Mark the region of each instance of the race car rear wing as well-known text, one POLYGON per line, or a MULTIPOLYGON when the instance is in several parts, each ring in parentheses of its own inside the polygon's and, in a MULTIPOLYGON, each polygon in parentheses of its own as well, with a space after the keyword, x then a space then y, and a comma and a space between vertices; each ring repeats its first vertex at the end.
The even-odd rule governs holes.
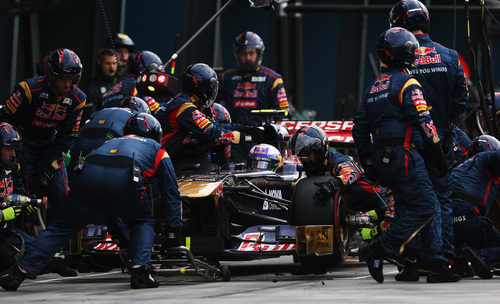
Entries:
POLYGON ((302 127, 307 126, 312 126, 314 125, 320 127, 327 135, 329 139, 330 145, 334 147, 343 147, 350 148, 354 147, 354 142, 352 134, 353 121, 347 121, 341 120, 343 121, 279 121, 275 123, 286 127, 292 136, 296 131, 302 127))

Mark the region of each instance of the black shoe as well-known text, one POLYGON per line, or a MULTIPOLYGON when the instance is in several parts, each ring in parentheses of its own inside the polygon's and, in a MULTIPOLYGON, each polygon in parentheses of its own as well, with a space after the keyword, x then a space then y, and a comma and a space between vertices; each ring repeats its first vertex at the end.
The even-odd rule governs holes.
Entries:
POLYGON ((152 288, 156 288, 159 286, 159 282, 153 277, 150 271, 147 267, 143 266, 141 266, 137 268, 130 268, 131 280, 130 278, 131 288, 133 289, 152 288))
POLYGON ((472 266, 473 270, 474 273, 478 276, 483 279, 491 279, 493 275, 490 269, 490 268, 481 257, 479 254, 477 254, 475 250, 469 247, 464 250, 462 254, 466 261, 470 262, 472 266))
POLYGON ((373 249, 372 245, 364 245, 359 247, 359 256, 363 258, 368 266, 369 272, 373 279, 374 279, 379 283, 383 283, 384 279, 383 270, 383 258, 379 255, 373 249))
POLYGON ((427 276, 427 283, 434 283, 453 282, 457 282, 461 280, 461 276, 450 269, 446 263, 442 263, 442 264, 436 267, 431 267, 427 276))
POLYGON ((63 258, 54 258, 51 263, 53 263, 53 267, 52 272, 58 274, 63 277, 73 277, 78 276, 78 273, 73 269, 69 267, 69 266, 63 258))
POLYGON ((17 265, 13 267, 13 269, 6 274, 0 277, 0 286, 6 290, 9 291, 16 291, 17 289, 21 284, 27 276, 27 274, 21 271, 19 267, 17 265))
POLYGON ((467 261, 463 256, 457 256, 454 261, 454 265, 451 266, 452 271, 458 274, 462 277, 471 277, 475 276, 467 261))
POLYGON ((396 273, 395 280, 398 281, 419 281, 419 273, 417 268, 413 266, 409 265, 405 265, 397 275, 396 273))

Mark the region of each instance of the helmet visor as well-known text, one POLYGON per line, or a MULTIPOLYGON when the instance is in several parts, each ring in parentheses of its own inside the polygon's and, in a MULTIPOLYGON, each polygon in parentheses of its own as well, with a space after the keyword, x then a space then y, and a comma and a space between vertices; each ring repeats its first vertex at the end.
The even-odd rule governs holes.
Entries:
POLYGON ((213 78, 211 79, 210 80, 210 84, 211 90, 210 95, 207 96, 207 99, 206 106, 211 107, 215 101, 218 94, 218 87, 219 87, 217 79, 213 78))
POLYGON ((275 165, 269 160, 265 159, 250 159, 249 162, 249 166, 251 169, 260 170, 274 170, 275 165))
POLYGON ((299 134, 296 141, 295 146, 292 152, 295 155, 300 156, 298 157, 304 156, 310 151, 313 149, 320 149, 322 145, 322 143, 320 139, 319 138, 311 137, 302 133, 303 134, 299 134))

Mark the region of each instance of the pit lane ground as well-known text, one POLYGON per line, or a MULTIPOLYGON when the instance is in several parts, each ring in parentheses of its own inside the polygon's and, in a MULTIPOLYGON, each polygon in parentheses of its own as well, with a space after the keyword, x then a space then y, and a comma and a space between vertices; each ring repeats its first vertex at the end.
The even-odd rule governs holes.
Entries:
POLYGON ((424 277, 420 277, 420 282, 397 282, 393 279, 398 270, 393 265, 385 264, 385 283, 377 284, 369 275, 365 263, 359 263, 356 258, 349 259, 342 267, 323 274, 291 275, 295 268, 291 256, 246 262, 227 262, 222 264, 230 265, 232 280, 228 282, 207 282, 204 278, 196 276, 158 276, 161 286, 156 289, 130 290, 129 285, 129 276, 116 269, 106 273, 85 273, 73 278, 62 278, 55 274, 44 275, 34 280, 26 280, 17 292, 0 291, 0 303, 132 303, 294 303, 436 303, 500 303, 500 276, 495 276, 490 280, 482 280, 477 277, 464 279, 457 283, 427 284, 424 277))

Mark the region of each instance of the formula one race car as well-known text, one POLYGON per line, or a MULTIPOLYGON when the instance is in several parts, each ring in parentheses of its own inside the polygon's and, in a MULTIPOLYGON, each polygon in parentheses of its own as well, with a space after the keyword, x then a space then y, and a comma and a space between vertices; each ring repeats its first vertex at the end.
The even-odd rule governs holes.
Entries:
MULTIPOLYGON (((345 223, 347 212, 343 197, 338 193, 328 201, 318 204, 313 198, 318 188, 316 184, 328 180, 326 176, 304 177, 299 159, 284 152, 284 164, 280 172, 243 170, 235 171, 221 171, 216 173, 187 175, 179 179, 179 189, 183 200, 184 232, 194 256, 206 256, 214 261, 233 259, 251 259, 284 255, 292 255, 306 268, 326 268, 340 264, 346 256, 349 238, 348 227, 345 223)), ((352 137, 350 133, 352 122, 299 122, 285 121, 277 124, 285 126, 291 133, 304 125, 316 124, 325 129, 332 140, 345 148, 352 146, 352 137)), ((263 128, 278 129, 275 125, 267 124, 263 128)), ((266 134, 272 133, 267 129, 266 134)))

